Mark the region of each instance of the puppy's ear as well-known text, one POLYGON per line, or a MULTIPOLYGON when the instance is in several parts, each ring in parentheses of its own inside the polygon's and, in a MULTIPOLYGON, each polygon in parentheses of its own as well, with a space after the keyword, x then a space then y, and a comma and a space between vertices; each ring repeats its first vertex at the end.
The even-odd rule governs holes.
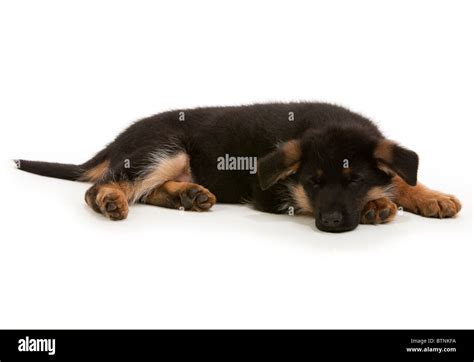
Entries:
POLYGON ((280 146, 274 151, 259 159, 257 169, 260 186, 262 190, 266 190, 277 182, 296 172, 300 165, 301 153, 301 146, 299 140, 290 140, 280 146))
POLYGON ((383 171, 390 175, 398 175, 411 186, 415 186, 417 182, 417 175, 419 159, 416 153, 399 145, 392 141, 384 138, 383 140, 379 141, 374 151, 374 157, 378 162, 378 167, 383 171))

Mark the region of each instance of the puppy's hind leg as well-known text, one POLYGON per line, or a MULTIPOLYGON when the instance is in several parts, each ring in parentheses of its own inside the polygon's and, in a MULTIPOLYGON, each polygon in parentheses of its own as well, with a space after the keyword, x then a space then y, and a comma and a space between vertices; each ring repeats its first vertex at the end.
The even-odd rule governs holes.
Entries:
MULTIPOLYGON (((192 177, 189 162, 189 157, 184 150, 171 151, 167 150, 160 150, 158 146, 158 152, 148 153, 139 150, 136 154, 130 156, 131 167, 127 169, 117 166, 107 173, 106 178, 99 181, 86 192, 86 202, 96 211, 113 220, 121 220, 127 218, 129 205, 140 202, 169 207, 182 207, 189 209, 201 211, 210 208, 215 202, 215 196, 202 186, 191 183, 192 177), (178 197, 180 202, 178 206, 178 197)), ((122 165, 118 161, 116 165, 122 165)))
POLYGON ((133 193, 133 184, 127 181, 100 183, 94 185, 86 192, 85 197, 86 203, 95 211, 102 214, 113 221, 125 219, 127 217, 129 208, 129 200, 133 193))
POLYGON ((197 211, 208 211, 216 202, 216 197, 208 190, 202 186, 191 182, 168 181, 153 190, 141 200, 143 203, 170 208, 197 211))

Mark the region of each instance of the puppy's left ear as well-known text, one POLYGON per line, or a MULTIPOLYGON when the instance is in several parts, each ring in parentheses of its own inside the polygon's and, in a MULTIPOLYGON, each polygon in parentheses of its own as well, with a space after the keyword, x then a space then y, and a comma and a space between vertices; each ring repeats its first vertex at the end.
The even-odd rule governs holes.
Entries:
POLYGON ((290 140, 280 146, 274 151, 259 159, 258 161, 257 170, 260 186, 262 190, 266 190, 277 182, 296 172, 300 166, 301 154, 302 154, 300 141, 296 140, 290 140))
POLYGON ((379 141, 374 151, 374 157, 378 162, 378 167, 383 171, 390 175, 398 175, 411 186, 415 186, 417 182, 417 174, 419 161, 418 156, 415 152, 400 146, 392 140, 384 139, 379 141))

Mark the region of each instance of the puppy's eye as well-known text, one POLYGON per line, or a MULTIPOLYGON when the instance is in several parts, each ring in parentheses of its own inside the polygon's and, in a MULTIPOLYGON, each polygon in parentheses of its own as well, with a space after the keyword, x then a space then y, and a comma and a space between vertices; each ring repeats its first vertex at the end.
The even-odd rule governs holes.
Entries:
POLYGON ((362 177, 359 175, 354 174, 350 176, 347 180, 348 183, 354 184, 358 183, 362 181, 362 177))
POLYGON ((316 177, 311 177, 308 179, 308 183, 312 186, 316 188, 317 187, 321 186, 322 182, 322 178, 321 177, 315 176, 316 177))

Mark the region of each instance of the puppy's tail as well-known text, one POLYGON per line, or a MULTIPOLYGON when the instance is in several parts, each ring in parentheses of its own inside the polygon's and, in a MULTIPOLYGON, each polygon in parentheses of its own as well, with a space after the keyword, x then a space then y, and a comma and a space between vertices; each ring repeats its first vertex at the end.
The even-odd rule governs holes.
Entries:
POLYGON ((14 160, 15 163, 18 169, 31 173, 44 176, 75 181, 97 181, 106 175, 109 171, 108 167, 109 165, 105 154, 105 150, 103 150, 90 160, 81 165, 67 164, 46 162, 25 160, 14 160))

